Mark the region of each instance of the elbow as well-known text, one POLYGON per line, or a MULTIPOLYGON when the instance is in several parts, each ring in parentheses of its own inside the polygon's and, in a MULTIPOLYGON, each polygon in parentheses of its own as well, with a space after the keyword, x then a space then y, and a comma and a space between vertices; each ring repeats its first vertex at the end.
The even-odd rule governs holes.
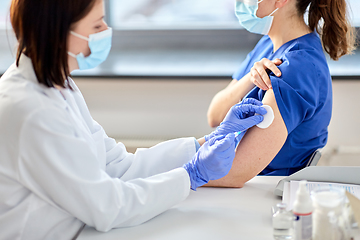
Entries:
POLYGON ((215 118, 215 116, 213 116, 213 114, 208 113, 207 116, 208 121, 208 125, 213 128, 214 128, 220 125, 221 121, 220 120, 215 118))
POLYGON ((95 227, 96 231, 104 233, 108 232, 113 228, 107 228, 99 227, 95 226, 94 229, 95 227))
POLYGON ((238 181, 239 182, 235 182, 232 187, 235 188, 243 188, 245 184, 246 183, 242 182, 238 181))
POLYGON ((224 187, 233 188, 243 188, 246 182, 247 182, 247 178, 243 176, 245 175, 239 171, 234 171, 234 169, 232 169, 229 173, 223 180, 224 187))
POLYGON ((245 181, 239 177, 240 178, 233 177, 235 176, 229 176, 229 175, 225 177, 217 180, 213 180, 209 182, 206 186, 208 187, 212 187, 229 188, 240 188, 244 187, 245 183, 245 181))
POLYGON ((209 120, 208 119, 208 123, 211 128, 214 128, 220 125, 219 124, 217 121, 209 120))
POLYGON ((230 182, 227 187, 232 188, 243 188, 245 184, 245 182, 240 180, 237 180, 230 182))
POLYGON ((126 208, 125 210, 124 208, 125 212, 119 213, 105 212, 101 212, 101 213, 96 215, 96 217, 93 221, 92 223, 85 223, 88 225, 94 227, 97 231, 102 232, 107 232, 115 228, 133 227, 136 226, 140 225, 150 219, 150 218, 142 216, 140 212, 134 213, 126 213, 126 208), (118 216, 122 216, 121 218, 118 216))
POLYGON ((88 224, 87 225, 94 227, 97 231, 101 232, 105 232, 104 233, 109 231, 113 228, 111 223, 106 219, 102 220, 103 218, 101 220, 97 219, 91 224, 86 223, 88 224))
POLYGON ((98 232, 102 232, 104 233, 108 232, 113 229, 115 228, 132 227, 137 226, 143 223, 144 222, 132 222, 130 223, 126 222, 120 223, 115 226, 112 226, 112 224, 107 224, 103 222, 101 223, 96 224, 93 226, 98 232))

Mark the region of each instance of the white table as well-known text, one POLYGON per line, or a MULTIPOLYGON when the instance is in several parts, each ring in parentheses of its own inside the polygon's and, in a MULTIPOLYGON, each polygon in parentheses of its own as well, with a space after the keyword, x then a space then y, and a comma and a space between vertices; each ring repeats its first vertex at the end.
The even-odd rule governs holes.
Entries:
POLYGON ((94 228, 86 227, 79 236, 77 240, 117 240, 121 239, 132 240, 140 239, 159 240, 222 240, 240 239, 251 240, 272 240, 271 211, 271 207, 282 201, 281 198, 274 196, 273 191, 278 182, 282 177, 257 176, 246 184, 242 189, 220 188, 200 188, 195 192, 192 191, 189 197, 183 202, 145 223, 135 227, 114 229, 106 233, 97 232, 94 228))

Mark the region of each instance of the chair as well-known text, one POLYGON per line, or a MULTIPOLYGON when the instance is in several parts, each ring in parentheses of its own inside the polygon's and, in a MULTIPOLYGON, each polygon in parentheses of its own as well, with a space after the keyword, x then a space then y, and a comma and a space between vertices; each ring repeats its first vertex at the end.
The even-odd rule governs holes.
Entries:
POLYGON ((316 166, 319 161, 321 157, 321 149, 318 149, 314 151, 312 155, 311 155, 307 164, 306 167, 312 166, 316 166))

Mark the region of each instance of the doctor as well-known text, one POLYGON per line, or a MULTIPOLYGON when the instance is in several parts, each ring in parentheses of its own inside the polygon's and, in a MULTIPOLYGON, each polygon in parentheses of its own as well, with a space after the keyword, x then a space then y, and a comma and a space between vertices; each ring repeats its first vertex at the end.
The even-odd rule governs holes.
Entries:
POLYGON ((235 153, 235 147, 247 129, 261 122, 266 111, 257 100, 251 99, 233 106, 222 123, 214 132, 199 140, 192 138, 177 139, 159 144, 149 149, 141 149, 134 154, 128 153, 122 143, 117 143, 106 135, 102 127, 92 119, 81 93, 69 75, 74 69, 89 69, 95 67, 106 59, 111 47, 112 30, 104 22, 104 4, 102 0, 55 0, 49 1, 27 0, 13 0, 11 4, 10 15, 12 25, 19 43, 16 61, 0 79, 0 213, 1 239, 73 239, 85 224, 92 226, 100 231, 107 231, 113 228, 131 226, 143 223, 185 199, 189 194, 190 188, 194 190, 212 180, 218 179, 226 175, 230 170, 235 153), (237 138, 233 133, 242 132, 237 138))

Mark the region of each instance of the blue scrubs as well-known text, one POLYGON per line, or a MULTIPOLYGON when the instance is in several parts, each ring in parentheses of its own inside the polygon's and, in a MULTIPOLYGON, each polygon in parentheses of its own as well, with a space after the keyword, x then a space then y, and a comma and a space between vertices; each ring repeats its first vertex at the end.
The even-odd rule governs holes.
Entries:
MULTIPOLYGON (((289 175, 305 167, 311 154, 317 149, 325 146, 328 138, 328 132, 327 128, 330 122, 332 110, 332 85, 331 78, 328 67, 319 36, 315 33, 310 33, 299 38, 293 40, 286 43, 273 54, 273 44, 271 40, 268 36, 264 36, 258 43, 251 53, 250 52, 238 71, 233 76, 234 79, 240 79, 249 72, 255 62, 259 61, 263 58, 267 58, 271 60, 278 58, 284 62, 278 67, 282 73, 282 77, 277 77, 271 72, 270 77, 277 104, 288 131, 287 140, 279 152, 273 160, 259 175, 289 175)), ((266 92, 256 86, 246 97, 262 100, 266 92)))

